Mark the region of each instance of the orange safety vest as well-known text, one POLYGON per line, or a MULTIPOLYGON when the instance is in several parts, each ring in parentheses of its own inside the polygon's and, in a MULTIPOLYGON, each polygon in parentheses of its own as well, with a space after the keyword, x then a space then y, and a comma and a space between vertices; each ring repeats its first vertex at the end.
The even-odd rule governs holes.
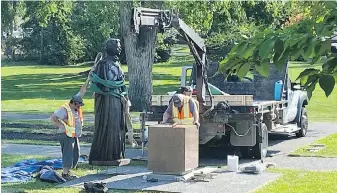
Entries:
POLYGON ((184 96, 182 101, 183 105, 181 111, 179 111, 179 108, 174 106, 174 103, 172 103, 172 117, 174 122, 180 124, 185 125, 189 125, 193 124, 193 115, 190 111, 190 109, 189 100, 192 99, 188 96, 184 96))
MULTIPOLYGON (((72 112, 72 110, 69 105, 69 103, 65 103, 62 107, 66 109, 68 118, 66 123, 68 127, 65 127, 65 134, 70 137, 74 138, 76 136, 75 127, 76 121, 74 116, 72 112)), ((79 107, 78 112, 81 123, 82 128, 83 126, 83 112, 81 107, 79 107)))

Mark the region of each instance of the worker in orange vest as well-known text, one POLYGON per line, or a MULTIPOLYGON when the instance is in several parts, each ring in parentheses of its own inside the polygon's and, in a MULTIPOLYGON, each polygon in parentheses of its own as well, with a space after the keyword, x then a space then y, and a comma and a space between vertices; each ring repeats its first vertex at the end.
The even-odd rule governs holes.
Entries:
POLYGON ((71 98, 69 102, 67 102, 58 109, 52 114, 50 118, 53 123, 58 127, 57 133, 58 137, 61 147, 63 168, 62 177, 67 180, 71 180, 78 177, 70 174, 70 168, 75 168, 77 165, 79 159, 80 153, 79 137, 81 137, 83 124, 83 115, 82 106, 84 106, 83 99, 82 99, 86 92, 89 82, 88 84, 88 80, 81 88, 79 92, 71 98))
POLYGON ((182 95, 184 94, 176 94, 172 97, 172 101, 170 103, 163 116, 163 121, 160 123, 164 124, 167 123, 170 118, 172 119, 175 124, 184 125, 189 125, 194 124, 198 126, 199 127, 200 126, 199 119, 199 115, 198 108, 193 100, 190 96, 182 95))
POLYGON ((197 107, 197 108, 199 112, 199 102, 195 99, 192 97, 192 94, 193 90, 191 86, 187 86, 185 87, 181 87, 181 93, 192 98, 193 102, 194 102, 196 107, 197 107))

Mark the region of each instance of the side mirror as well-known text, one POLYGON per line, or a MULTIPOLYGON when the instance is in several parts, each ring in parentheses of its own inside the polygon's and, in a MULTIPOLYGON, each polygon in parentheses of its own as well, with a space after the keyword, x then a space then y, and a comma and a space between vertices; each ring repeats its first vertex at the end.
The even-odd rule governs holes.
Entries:
POLYGON ((291 90, 303 90, 303 88, 300 83, 293 83, 292 81, 291 86, 291 90))

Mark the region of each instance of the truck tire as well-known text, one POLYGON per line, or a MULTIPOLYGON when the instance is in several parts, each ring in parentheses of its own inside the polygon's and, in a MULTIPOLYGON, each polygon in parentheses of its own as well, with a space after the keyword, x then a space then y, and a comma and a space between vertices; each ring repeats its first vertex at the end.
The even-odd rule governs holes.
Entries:
POLYGON ((296 136, 299 137, 305 137, 307 133, 308 127, 308 121, 307 112, 305 107, 302 107, 301 111, 301 115, 298 125, 301 129, 296 133, 296 136))
POLYGON ((263 123, 261 123, 261 128, 258 129, 256 135, 257 135, 257 139, 261 137, 262 141, 260 144, 258 139, 256 143, 257 144, 253 147, 252 152, 253 150, 253 155, 255 159, 262 159, 266 157, 267 156, 268 146, 268 133, 267 126, 263 123))
POLYGON ((251 152, 251 147, 247 146, 242 146, 244 147, 240 147, 240 153, 242 158, 251 158, 252 157, 251 152))

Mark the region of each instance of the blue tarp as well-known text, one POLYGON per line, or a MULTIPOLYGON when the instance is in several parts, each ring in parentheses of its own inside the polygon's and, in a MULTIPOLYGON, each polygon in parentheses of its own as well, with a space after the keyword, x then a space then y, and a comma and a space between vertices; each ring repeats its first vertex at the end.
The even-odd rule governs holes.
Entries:
MULTIPOLYGON (((25 160, 19 162, 10 167, 4 168, 1 169, 1 183, 16 182, 26 182, 32 180, 33 174, 40 171, 43 166, 49 166, 56 170, 57 169, 62 169, 62 159, 60 158, 56 158, 58 159, 53 159, 40 161, 35 159, 25 160)), ((83 163, 87 162, 87 161, 85 156, 81 156, 79 160, 79 163, 83 163)))

